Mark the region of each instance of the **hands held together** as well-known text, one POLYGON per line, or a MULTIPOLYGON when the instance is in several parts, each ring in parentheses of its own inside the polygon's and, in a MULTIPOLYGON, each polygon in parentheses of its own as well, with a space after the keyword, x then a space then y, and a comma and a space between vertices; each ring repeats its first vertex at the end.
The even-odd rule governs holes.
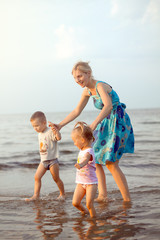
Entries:
POLYGON ((61 139, 61 135, 59 131, 61 129, 59 124, 55 124, 51 122, 47 122, 49 123, 49 127, 51 127, 51 129, 56 137, 57 140, 59 141, 61 139))

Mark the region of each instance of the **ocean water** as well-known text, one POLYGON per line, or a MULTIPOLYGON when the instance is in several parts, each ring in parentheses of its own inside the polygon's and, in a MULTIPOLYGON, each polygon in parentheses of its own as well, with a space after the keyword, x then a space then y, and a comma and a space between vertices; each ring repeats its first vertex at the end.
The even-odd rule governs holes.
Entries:
MULTIPOLYGON (((160 109, 141 109, 137 110, 128 110, 134 130, 135 136, 135 154, 125 154, 120 161, 120 166, 127 179, 132 200, 130 204, 124 203, 120 193, 111 175, 105 167, 108 195, 109 201, 105 203, 95 203, 95 207, 97 212, 97 218, 92 220, 87 216, 82 216, 80 212, 72 206, 72 198, 75 186, 75 178, 76 170, 74 166, 77 158, 78 150, 73 144, 70 135, 75 122, 78 120, 82 120, 90 124, 96 116, 98 112, 85 112, 75 121, 64 127, 61 132, 63 139, 59 142, 60 158, 60 176, 64 183, 66 194, 66 202, 60 202, 56 200, 59 193, 56 184, 53 182, 49 170, 44 176, 42 180, 41 200, 36 202, 27 203, 23 200, 27 197, 32 196, 34 184, 34 174, 39 163, 38 140, 37 134, 33 129, 29 120, 31 114, 0 115, 0 217, 0 239, 69 239, 120 239, 125 240, 132 239, 160 239, 160 109)), ((47 119, 56 123, 60 121, 65 117, 67 113, 46 113, 47 119)))

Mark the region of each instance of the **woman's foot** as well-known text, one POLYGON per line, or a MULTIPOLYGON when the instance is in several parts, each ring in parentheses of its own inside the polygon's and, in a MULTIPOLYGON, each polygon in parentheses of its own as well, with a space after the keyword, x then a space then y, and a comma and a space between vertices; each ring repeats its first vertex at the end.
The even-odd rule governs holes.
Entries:
POLYGON ((107 196, 97 196, 99 197, 94 200, 94 201, 99 203, 102 202, 108 202, 108 200, 107 196))
POLYGON ((65 195, 58 195, 60 196, 56 199, 60 201, 65 201, 65 195))

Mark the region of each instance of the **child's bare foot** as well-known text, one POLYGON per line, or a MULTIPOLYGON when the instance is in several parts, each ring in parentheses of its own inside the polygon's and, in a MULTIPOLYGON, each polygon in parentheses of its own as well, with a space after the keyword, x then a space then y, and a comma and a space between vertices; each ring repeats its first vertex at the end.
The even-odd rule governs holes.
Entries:
POLYGON ((65 195, 58 195, 60 196, 56 199, 60 201, 65 201, 65 195))
POLYGON ((26 202, 35 201, 39 199, 39 197, 33 196, 30 198, 26 198, 25 200, 26 202))
POLYGON ((89 214, 89 211, 87 210, 81 212, 82 215, 86 215, 89 214))

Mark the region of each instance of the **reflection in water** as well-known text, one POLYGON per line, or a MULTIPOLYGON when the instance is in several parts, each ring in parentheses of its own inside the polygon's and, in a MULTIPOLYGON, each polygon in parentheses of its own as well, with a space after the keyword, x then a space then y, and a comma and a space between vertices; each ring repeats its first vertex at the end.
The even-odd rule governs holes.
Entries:
POLYGON ((95 205, 97 212, 97 217, 92 219, 87 215, 82 215, 74 209, 71 203, 73 193, 69 193, 69 195, 65 202, 59 202, 52 198, 48 198, 33 203, 32 207, 35 214, 34 221, 34 225, 36 224, 37 229, 42 235, 40 239, 50 240, 51 239, 96 239, 127 240, 131 237, 136 239, 136 235, 139 231, 141 229, 138 224, 135 224, 135 220, 134 209, 132 209, 131 203, 125 203, 119 200, 114 201, 106 203, 96 203, 95 205))
POLYGON ((34 221, 37 225, 37 229, 38 229, 42 232, 44 240, 45 239, 54 239, 62 232, 63 226, 64 221, 65 223, 65 219, 64 217, 66 214, 63 207, 63 204, 60 203, 62 202, 56 201, 53 202, 53 200, 49 201, 48 200, 46 201, 42 200, 44 201, 39 201, 35 202, 33 209, 36 213, 36 217, 34 221))
MULTIPOLYGON (((104 203, 103 204, 99 204, 99 212, 103 212, 103 214, 99 214, 99 216, 95 219, 92 220, 88 218, 88 220, 80 219, 75 223, 74 222, 73 230, 77 233, 78 237, 78 239, 112 239, 116 240, 121 239, 127 239, 128 237, 135 236, 135 235, 140 228, 135 226, 135 224, 133 225, 129 223, 129 219, 127 211, 131 208, 131 204, 125 203, 122 204, 124 205, 119 206, 119 210, 116 205, 116 210, 112 209, 109 212, 108 205, 109 204, 104 203), (104 208, 106 211, 105 215, 104 213, 104 208)), ((98 215, 98 211, 97 210, 97 215, 98 215)))

